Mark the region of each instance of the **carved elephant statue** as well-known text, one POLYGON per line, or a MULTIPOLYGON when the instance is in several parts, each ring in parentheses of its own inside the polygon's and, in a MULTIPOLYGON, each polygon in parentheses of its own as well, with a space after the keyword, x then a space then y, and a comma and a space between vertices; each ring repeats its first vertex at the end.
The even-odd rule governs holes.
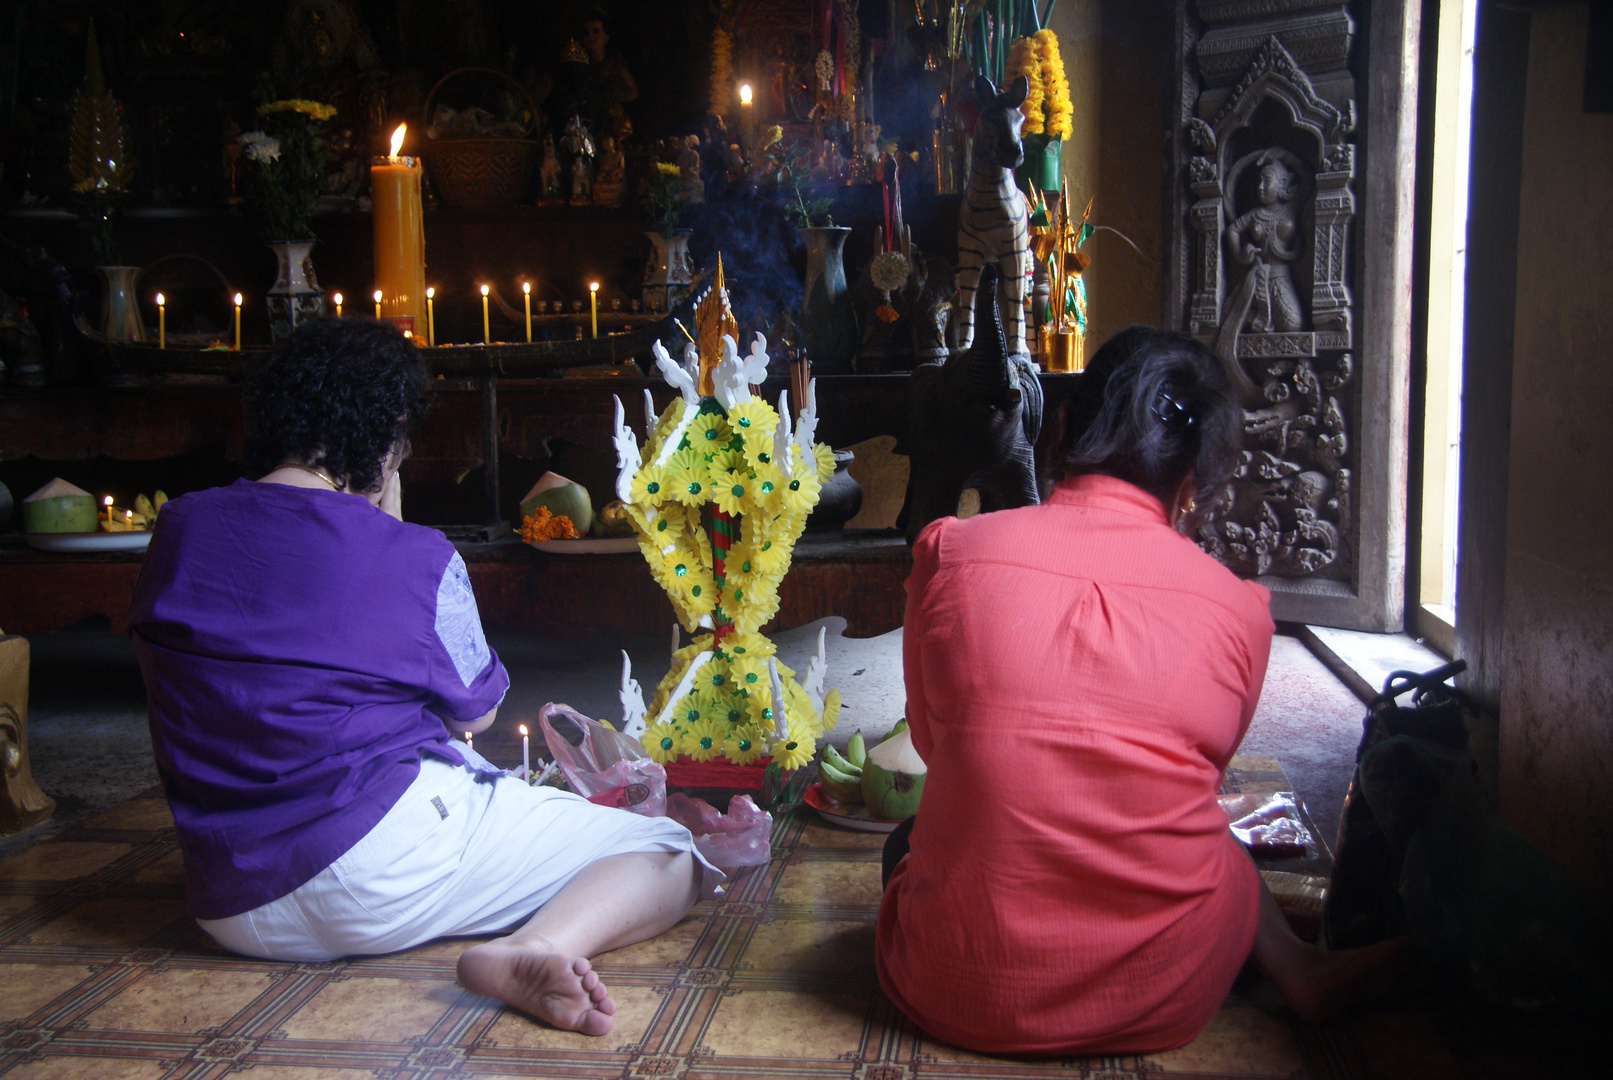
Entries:
POLYGON ((996 265, 987 263, 974 298, 975 332, 972 346, 940 363, 923 364, 915 370, 910 386, 908 430, 902 451, 910 455, 910 474, 902 525, 910 544, 931 520, 956 514, 965 491, 975 491, 980 513, 1039 503, 1034 448, 1042 423, 1043 396, 1035 367, 1024 357, 1009 357, 997 306, 996 265))

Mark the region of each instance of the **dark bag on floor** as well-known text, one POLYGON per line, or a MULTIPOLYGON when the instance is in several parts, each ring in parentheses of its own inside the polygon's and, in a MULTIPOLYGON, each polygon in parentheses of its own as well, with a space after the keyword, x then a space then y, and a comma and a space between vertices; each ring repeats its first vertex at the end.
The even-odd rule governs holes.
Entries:
POLYGON ((1396 671, 1385 682, 1383 692, 1370 702, 1356 759, 1357 767, 1347 792, 1335 852, 1335 865, 1324 912, 1323 931, 1329 949, 1357 947, 1409 932, 1399 888, 1407 843, 1444 789, 1446 776, 1402 740, 1371 761, 1374 780, 1392 786, 1400 812, 1394 821, 1383 821, 1362 792, 1362 762, 1377 745, 1398 735, 1425 742, 1466 757, 1467 731, 1464 716, 1474 711, 1467 696, 1446 682, 1467 667, 1459 660, 1423 674, 1396 671), (1409 691, 1412 697, 1406 706, 1396 700, 1409 691))

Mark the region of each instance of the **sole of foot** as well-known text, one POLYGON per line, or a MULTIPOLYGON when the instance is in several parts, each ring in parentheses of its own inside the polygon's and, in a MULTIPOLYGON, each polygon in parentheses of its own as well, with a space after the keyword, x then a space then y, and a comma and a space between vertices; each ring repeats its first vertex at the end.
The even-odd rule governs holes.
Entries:
POLYGON ((496 941, 471 947, 461 955, 457 967, 459 982, 471 992, 496 998, 556 1028, 598 1037, 612 1030, 616 1005, 586 958, 566 956, 529 946, 496 941))

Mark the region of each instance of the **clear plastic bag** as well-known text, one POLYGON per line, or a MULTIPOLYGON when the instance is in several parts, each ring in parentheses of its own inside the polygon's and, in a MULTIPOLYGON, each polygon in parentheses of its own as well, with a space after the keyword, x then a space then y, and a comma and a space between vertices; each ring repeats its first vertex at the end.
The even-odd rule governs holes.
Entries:
POLYGON ((730 800, 728 814, 721 813, 703 799, 689 797, 681 792, 674 792, 668 800, 667 816, 689 829, 701 854, 714 865, 724 869, 731 869, 766 864, 771 858, 770 844, 773 820, 771 814, 757 807, 748 795, 736 795, 730 800))
POLYGON ((1218 801, 1229 822, 1233 835, 1254 854, 1272 856, 1302 856, 1313 842, 1311 834, 1303 823, 1298 804, 1292 792, 1268 792, 1219 796, 1218 801))
POLYGON ((667 815, 666 775, 663 766, 649 758, 638 740, 622 734, 608 725, 584 716, 564 704, 548 703, 539 711, 538 724, 550 753, 564 775, 570 790, 597 804, 624 809, 650 818, 667 815))

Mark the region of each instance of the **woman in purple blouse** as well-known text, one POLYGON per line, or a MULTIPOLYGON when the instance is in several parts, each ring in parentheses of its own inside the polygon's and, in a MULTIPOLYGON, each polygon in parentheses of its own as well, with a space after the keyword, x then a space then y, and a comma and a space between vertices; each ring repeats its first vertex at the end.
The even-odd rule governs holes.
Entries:
POLYGON ((129 622, 144 677, 155 754, 184 855, 188 901, 201 926, 232 952, 304 962, 401 950, 441 936, 510 933, 462 953, 458 975, 467 989, 504 1000, 557 1027, 599 1036, 610 1030, 615 1006, 586 957, 654 936, 675 924, 721 875, 697 855, 688 831, 667 819, 648 819, 505 776, 449 734, 482 732, 493 723, 510 678, 485 640, 463 560, 440 531, 402 522, 398 468, 427 399, 427 375, 416 348, 391 327, 363 319, 309 323, 254 372, 245 393, 246 472, 255 479, 183 496, 166 504, 137 585, 129 622))

